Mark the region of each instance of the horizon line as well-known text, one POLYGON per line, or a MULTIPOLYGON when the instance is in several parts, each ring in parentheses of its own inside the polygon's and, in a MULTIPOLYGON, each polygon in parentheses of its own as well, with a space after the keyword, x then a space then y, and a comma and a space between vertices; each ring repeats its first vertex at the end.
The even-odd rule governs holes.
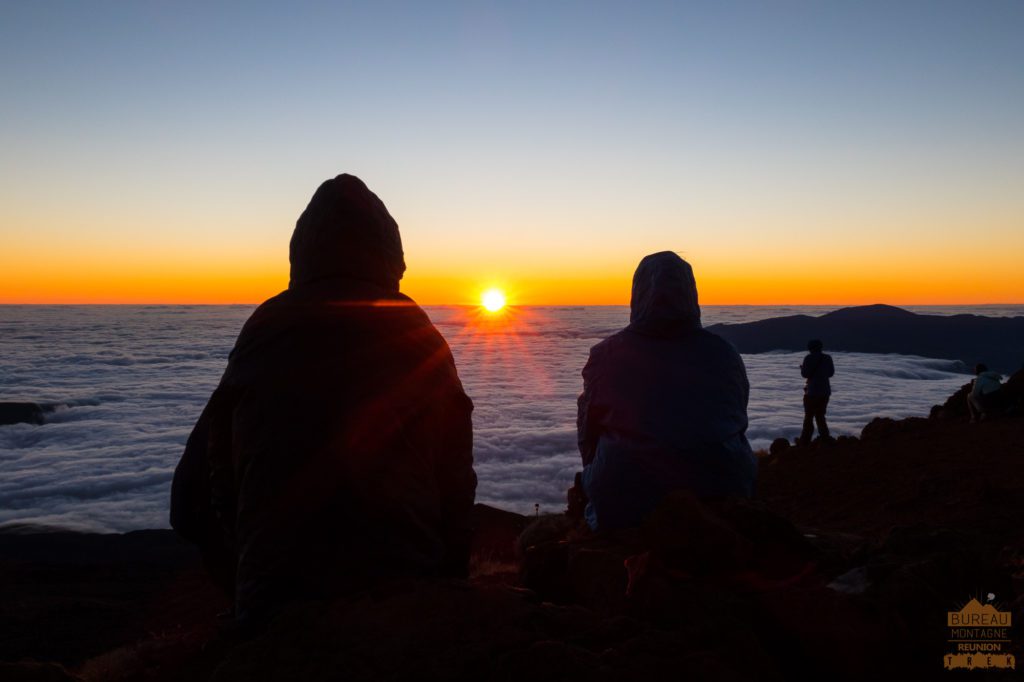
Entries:
MULTIPOLYGON (((833 306, 841 308, 886 305, 894 307, 912 306, 921 307, 955 307, 1024 306, 1024 302, 945 303, 918 303, 912 302, 890 303, 879 302, 869 303, 701 303, 700 307, 829 307, 833 306)), ((0 306, 188 306, 196 307, 237 306, 257 306, 265 302, 226 302, 212 303, 149 301, 115 302, 10 302, 0 301, 0 306)), ((507 304, 508 308, 553 307, 630 307, 630 302, 603 304, 577 303, 551 303, 507 304)), ((412 301, 421 307, 462 307, 471 308, 480 307, 479 303, 423 303, 412 301)))

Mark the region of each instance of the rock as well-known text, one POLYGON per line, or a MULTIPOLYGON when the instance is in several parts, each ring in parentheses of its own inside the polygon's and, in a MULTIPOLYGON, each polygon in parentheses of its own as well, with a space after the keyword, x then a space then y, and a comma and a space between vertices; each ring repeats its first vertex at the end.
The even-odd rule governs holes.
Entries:
MULTIPOLYGON (((168 529, 114 534, 51 532, 28 535, 0 533, 0 660, 34 659, 52 661, 75 669, 90 658, 137 639, 145 633, 176 629, 197 624, 228 606, 207 577, 197 550, 168 529)), ((0 680, 13 679, 0 672, 0 680)))
POLYGON ((663 605, 676 599, 689 599, 675 589, 689 593, 691 581, 698 581, 698 591, 713 585, 743 592, 773 589, 813 572, 813 564, 822 554, 788 521, 766 510, 761 504, 737 498, 703 502, 684 491, 670 494, 640 528, 594 534, 534 545, 525 552, 521 582, 547 600, 580 605, 603 614, 628 613, 636 617, 663 619, 663 605))
POLYGON ((566 514, 551 514, 540 516, 533 519, 522 532, 518 539, 518 556, 522 555, 531 547, 548 543, 561 541, 574 537, 584 536, 590 533, 589 529, 581 519, 575 519, 566 514))
POLYGON ((473 526, 473 535, 470 555, 481 561, 491 561, 510 562, 515 561, 517 554, 517 539, 532 519, 523 515, 498 509, 487 505, 476 503, 473 508, 472 518, 473 526))
POLYGON ((32 402, 0 402, 0 425, 7 425, 21 423, 26 423, 40 425, 44 422, 44 415, 54 410, 56 406, 39 404, 32 402))
POLYGON ((1021 415, 1024 411, 1024 368, 1013 374, 1004 384, 1003 389, 1007 394, 1006 405, 1007 403, 1007 413, 1021 415))
POLYGON ((54 663, 47 663, 30 661, 14 663, 0 662, 0 680, 7 682, 81 682, 81 678, 71 675, 64 667, 54 663))
POLYGON ((759 600, 765 619, 764 627, 769 628, 782 648, 789 649, 784 656, 783 678, 790 679, 864 680, 869 679, 921 679, 920 675, 901 673, 900 668, 905 666, 906 653, 892 643, 900 642, 898 624, 886 614, 873 608, 859 597, 843 594, 822 586, 817 588, 793 588, 763 593, 759 600))
POLYGON ((583 488, 582 477, 582 472, 576 472, 573 485, 567 492, 567 506, 566 515, 573 519, 581 520, 584 518, 585 508, 589 501, 583 488))
POLYGON ((941 405, 936 405, 932 407, 928 418, 935 419, 945 419, 968 418, 968 413, 967 398, 972 386, 972 382, 968 382, 954 393, 941 405))
POLYGON ((543 599, 558 603, 566 603, 572 601, 572 592, 567 570, 569 559, 569 543, 554 541, 530 546, 525 550, 520 571, 520 580, 521 584, 534 591, 543 599))
POLYGON ((791 445, 787 439, 781 437, 773 440, 769 448, 770 455, 777 456, 789 449, 791 445))
POLYGON ((898 420, 885 417, 876 417, 863 428, 860 438, 865 441, 873 441, 888 437, 895 434, 918 430, 928 425, 928 419, 914 417, 898 420))
POLYGON ((858 567, 844 573, 837 577, 827 585, 828 588, 841 593, 857 595, 862 594, 867 590, 870 585, 870 581, 867 575, 867 570, 863 567, 858 567))
POLYGON ((646 547, 650 548, 673 569, 696 574, 704 574, 737 568, 749 562, 753 549, 751 542, 730 523, 690 493, 678 491, 666 497, 640 530, 646 547))

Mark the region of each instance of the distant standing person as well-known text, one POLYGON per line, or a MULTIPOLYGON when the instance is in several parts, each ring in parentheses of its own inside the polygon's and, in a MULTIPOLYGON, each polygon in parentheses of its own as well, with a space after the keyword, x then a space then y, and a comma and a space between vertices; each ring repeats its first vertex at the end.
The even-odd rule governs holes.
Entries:
POLYGON ((831 393, 830 379, 834 374, 834 364, 831 356, 822 352, 823 343, 816 339, 808 342, 808 354, 801 365, 801 374, 806 380, 803 402, 805 413, 802 432, 800 438, 800 444, 805 445, 810 443, 814 432, 814 423, 816 421, 819 435, 823 439, 829 439, 830 435, 825 416, 831 393))

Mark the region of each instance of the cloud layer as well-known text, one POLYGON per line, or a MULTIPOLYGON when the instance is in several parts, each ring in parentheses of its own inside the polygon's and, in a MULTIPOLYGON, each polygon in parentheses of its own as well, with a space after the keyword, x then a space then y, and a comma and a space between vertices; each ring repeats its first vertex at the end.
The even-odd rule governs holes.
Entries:
MULTIPOLYGON (((23 424, 0 427, 0 524, 23 522, 105 531, 166 527, 170 480, 190 429, 223 371, 229 349, 252 307, 102 306, 0 307, 0 400, 28 400, 61 404, 42 426, 23 424)), ((628 310, 619 307, 597 308, 534 308, 516 311, 512 328, 454 307, 428 309, 452 348, 465 388, 474 401, 475 453, 479 501, 523 512, 560 510, 579 462, 575 432, 576 398, 581 389, 580 373, 590 346, 628 322, 628 310)), ((837 434, 856 434, 871 417, 922 415, 969 379, 951 362, 903 356, 837 353, 830 421, 837 434)), ((795 437, 802 421, 800 354, 773 353, 745 357, 752 387, 749 436, 756 448, 766 446, 775 436, 795 437)), ((771 309, 705 309, 705 323, 781 314, 771 309)))

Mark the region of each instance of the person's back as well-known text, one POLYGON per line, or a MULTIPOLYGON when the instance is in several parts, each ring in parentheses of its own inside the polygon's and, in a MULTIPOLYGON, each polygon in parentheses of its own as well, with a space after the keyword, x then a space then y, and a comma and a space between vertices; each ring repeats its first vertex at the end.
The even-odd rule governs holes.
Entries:
POLYGON ((992 371, 986 370, 979 373, 974 380, 971 393, 976 396, 989 394, 999 390, 1002 386, 1001 381, 1002 377, 999 373, 992 371))
POLYGON ((420 308, 397 290, 404 265, 397 229, 381 202, 355 177, 341 176, 322 185, 299 221, 291 246, 292 278, 289 289, 260 306, 243 328, 223 377, 195 430, 176 473, 172 495, 172 526, 224 560, 224 582, 235 580, 236 607, 241 620, 261 619, 288 600, 337 595, 392 575, 460 575, 467 569, 470 518, 476 480, 472 468, 471 402, 463 393, 448 346, 420 308))
POLYGON ((635 272, 631 305, 631 325, 592 348, 584 373, 584 391, 579 400, 579 443, 584 466, 583 483, 589 502, 586 512, 588 522, 595 530, 637 525, 672 490, 687 489, 702 497, 752 494, 757 465, 746 437, 749 385, 741 357, 729 343, 702 328, 695 284, 690 266, 674 253, 664 252, 645 257, 635 272))
POLYGON ((834 374, 834 363, 831 356, 822 352, 819 346, 817 349, 807 354, 801 365, 801 376, 806 379, 805 386, 805 395, 817 397, 831 396, 831 388, 830 379, 834 374))

